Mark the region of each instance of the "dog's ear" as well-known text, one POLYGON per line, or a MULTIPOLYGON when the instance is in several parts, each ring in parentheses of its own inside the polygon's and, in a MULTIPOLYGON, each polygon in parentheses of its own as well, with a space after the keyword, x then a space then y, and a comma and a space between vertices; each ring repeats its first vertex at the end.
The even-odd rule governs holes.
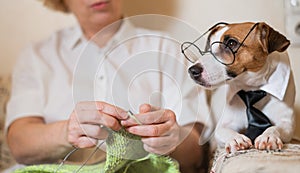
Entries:
POLYGON ((263 22, 258 24, 258 29, 261 34, 260 35, 260 39, 262 44, 264 48, 268 53, 272 53, 273 51, 277 51, 282 52, 286 50, 289 46, 290 45, 290 41, 283 35, 277 31, 276 31, 271 27, 265 23, 263 22))

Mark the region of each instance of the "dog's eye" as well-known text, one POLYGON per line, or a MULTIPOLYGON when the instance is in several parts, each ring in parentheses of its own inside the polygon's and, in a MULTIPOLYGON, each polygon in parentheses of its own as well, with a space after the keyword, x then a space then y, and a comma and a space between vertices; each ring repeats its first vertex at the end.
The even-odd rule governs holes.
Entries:
POLYGON ((228 40, 227 39, 225 43, 226 47, 227 47, 231 49, 233 51, 234 51, 238 48, 239 44, 239 43, 236 39, 230 38, 228 40))

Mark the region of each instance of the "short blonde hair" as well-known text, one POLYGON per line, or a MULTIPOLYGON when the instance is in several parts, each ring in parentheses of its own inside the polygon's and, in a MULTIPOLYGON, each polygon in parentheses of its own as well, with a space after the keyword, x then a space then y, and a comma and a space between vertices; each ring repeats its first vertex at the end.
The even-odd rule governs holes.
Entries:
POLYGON ((64 2, 64 0, 42 0, 44 5, 45 6, 51 9, 62 12, 67 13, 69 13, 70 12, 68 8, 64 2))

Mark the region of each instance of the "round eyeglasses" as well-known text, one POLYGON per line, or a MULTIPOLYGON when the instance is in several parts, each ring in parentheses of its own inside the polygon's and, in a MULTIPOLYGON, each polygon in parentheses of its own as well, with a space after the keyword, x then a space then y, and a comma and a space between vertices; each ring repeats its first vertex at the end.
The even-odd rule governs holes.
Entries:
MULTIPOLYGON (((224 25, 229 25, 226 23, 222 22, 217 24, 212 27, 206 32, 199 37, 193 42, 186 42, 182 43, 181 48, 181 50, 184 55, 186 59, 192 63, 194 63, 198 61, 200 57, 199 54, 202 56, 206 54, 210 54, 219 62, 224 65, 230 65, 234 63, 235 61, 235 55, 239 49, 244 43, 244 42, 251 32, 256 26, 258 23, 254 24, 241 43, 235 38, 231 37, 225 38, 223 42, 219 41, 214 42, 210 44, 211 45, 206 44, 204 50, 201 50, 197 44, 196 46, 196 42, 210 31, 217 26, 221 24, 224 25)), ((207 40, 204 41, 208 42, 207 40)))

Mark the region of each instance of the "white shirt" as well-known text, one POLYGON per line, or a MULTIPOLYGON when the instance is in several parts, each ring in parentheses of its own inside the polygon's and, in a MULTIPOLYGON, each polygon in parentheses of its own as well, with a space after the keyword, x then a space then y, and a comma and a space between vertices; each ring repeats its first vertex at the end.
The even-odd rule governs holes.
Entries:
MULTIPOLYGON (((13 85, 11 97, 7 107, 6 130, 15 119, 30 116, 36 116, 43 117, 47 123, 68 119, 76 103, 80 101, 95 100, 105 101, 131 111, 137 114, 139 105, 146 103, 150 103, 160 107, 172 109, 176 113, 179 124, 183 125, 194 122, 205 122, 209 114, 209 110, 207 105, 205 92, 192 82, 188 75, 186 61, 182 56, 180 52, 180 43, 162 33, 152 31, 135 27, 128 21, 125 18, 121 27, 112 39, 108 42, 104 48, 99 48, 94 42, 89 42, 85 39, 79 26, 61 30, 53 34, 49 39, 30 46, 22 53, 16 65, 13 76, 13 85)), ((97 37, 101 39, 101 32, 97 37)))
MULTIPOLYGON (((292 129, 294 128, 294 110, 293 112, 295 97, 295 86, 292 72, 290 66, 289 59, 286 53, 282 53, 274 52, 268 57, 267 61, 268 65, 263 68, 263 72, 260 72, 261 76, 257 75, 257 73, 245 72, 247 73, 238 76, 232 81, 231 81, 213 92, 211 100, 212 115, 214 118, 214 122, 209 129, 215 130, 215 127, 227 127, 239 132, 245 130, 248 126, 248 122, 246 112, 246 107, 243 101, 237 94, 238 91, 243 90, 247 91, 252 90, 263 90, 269 94, 255 104, 255 107, 260 110, 269 118, 273 125, 279 126, 292 129), (241 81, 245 81, 245 76, 248 76, 247 83, 241 81), (283 124, 291 124, 288 128, 283 124)), ((292 137, 290 136, 283 136, 283 141, 288 140, 292 137)), ((214 131, 210 131, 211 137, 212 139, 214 135, 214 131)))

